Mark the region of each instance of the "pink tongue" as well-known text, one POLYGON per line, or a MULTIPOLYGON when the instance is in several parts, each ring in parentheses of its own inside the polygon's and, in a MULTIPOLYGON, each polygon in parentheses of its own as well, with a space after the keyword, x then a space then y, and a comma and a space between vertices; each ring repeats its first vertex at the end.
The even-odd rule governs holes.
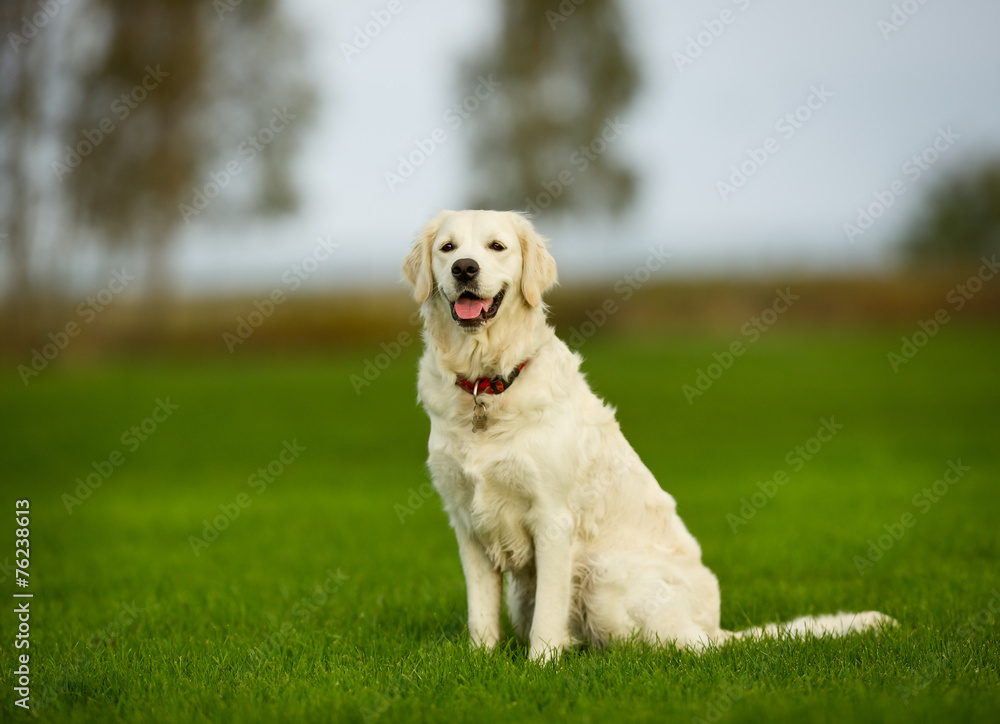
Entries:
POLYGON ((455 303, 455 310, 456 314, 460 319, 467 320, 473 319, 479 316, 483 310, 488 309, 492 305, 493 299, 487 299, 484 300, 461 297, 455 303))

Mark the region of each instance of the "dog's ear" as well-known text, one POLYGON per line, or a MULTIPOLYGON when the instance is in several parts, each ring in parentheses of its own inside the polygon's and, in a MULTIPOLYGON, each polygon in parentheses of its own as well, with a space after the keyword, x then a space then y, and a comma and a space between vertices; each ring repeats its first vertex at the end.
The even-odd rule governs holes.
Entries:
POLYGON ((556 281, 556 262, 547 249, 547 240, 537 232, 527 219, 519 216, 519 237, 522 255, 522 270, 521 287, 522 295, 530 306, 537 307, 541 304, 542 296, 556 281))
POLYGON ((405 277, 413 287, 414 297, 418 304, 422 304, 430 297, 433 287, 433 272, 431 264, 431 251, 432 243, 445 219, 452 211, 441 211, 426 224, 416 239, 410 251, 404 259, 403 272, 405 277))

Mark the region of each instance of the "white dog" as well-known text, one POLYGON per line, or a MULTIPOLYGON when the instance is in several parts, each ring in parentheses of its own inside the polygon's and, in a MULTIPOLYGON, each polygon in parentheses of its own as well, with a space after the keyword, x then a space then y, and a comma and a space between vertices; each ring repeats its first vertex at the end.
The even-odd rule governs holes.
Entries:
POLYGON ((878 612, 810 617, 733 634, 720 628, 720 593, 716 577, 701 561, 701 549, 676 513, 676 501, 663 490, 622 435, 612 409, 592 393, 579 369, 581 361, 548 327, 541 295, 556 282, 556 267, 544 241, 523 216, 507 211, 443 211, 425 226, 405 259, 404 272, 421 307, 426 349, 420 362, 418 395, 431 420, 428 466, 456 535, 467 587, 469 632, 474 646, 494 647, 500 638, 503 579, 505 573, 508 609, 515 631, 530 642, 530 659, 544 662, 575 643, 586 641, 598 646, 635 636, 647 642, 699 648, 735 637, 778 633, 839 635, 895 622, 878 612))

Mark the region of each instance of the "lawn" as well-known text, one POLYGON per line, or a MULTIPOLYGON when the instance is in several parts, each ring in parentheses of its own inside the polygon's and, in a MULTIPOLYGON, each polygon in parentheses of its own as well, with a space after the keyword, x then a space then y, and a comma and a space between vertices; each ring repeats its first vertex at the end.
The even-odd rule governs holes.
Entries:
POLYGON ((30 649, 14 649, 17 621, 10 598, 2 611, 2 720, 28 720, 14 702, 15 654, 29 653, 31 705, 42 721, 103 722, 172 721, 637 721, 993 721, 1000 713, 1000 524, 1000 336, 995 328, 949 326, 896 373, 886 359, 906 330, 823 332, 777 330, 755 344, 690 404, 681 390, 728 347, 729 338, 591 339, 581 349, 592 386, 616 406, 624 433, 678 504, 722 585, 722 625, 735 629, 809 613, 879 609, 899 619, 899 629, 836 640, 741 642, 701 655, 636 646, 575 651, 545 669, 528 662, 524 645, 512 639, 494 654, 468 650, 464 586, 455 543, 423 467, 428 421, 415 403, 415 347, 409 347, 358 395, 351 383, 380 348, 269 358, 242 348, 225 360, 54 365, 25 388, 13 373, 0 386, 0 468, 7 521, 0 539, 4 596, 30 591, 30 649), (14 587, 15 500, 30 500, 30 586, 14 587))

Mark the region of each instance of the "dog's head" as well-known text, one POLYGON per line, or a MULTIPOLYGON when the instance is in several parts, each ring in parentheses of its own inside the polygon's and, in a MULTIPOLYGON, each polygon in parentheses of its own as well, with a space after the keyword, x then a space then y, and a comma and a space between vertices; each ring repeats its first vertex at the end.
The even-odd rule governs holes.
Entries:
POLYGON ((547 249, 545 240, 522 215, 514 212, 480 211, 442 211, 427 224, 417 238, 403 265, 404 276, 413 286, 417 303, 447 305, 455 323, 465 332, 477 332, 485 328, 512 306, 521 305, 536 308, 541 305, 542 294, 556 282, 555 262, 547 249))

